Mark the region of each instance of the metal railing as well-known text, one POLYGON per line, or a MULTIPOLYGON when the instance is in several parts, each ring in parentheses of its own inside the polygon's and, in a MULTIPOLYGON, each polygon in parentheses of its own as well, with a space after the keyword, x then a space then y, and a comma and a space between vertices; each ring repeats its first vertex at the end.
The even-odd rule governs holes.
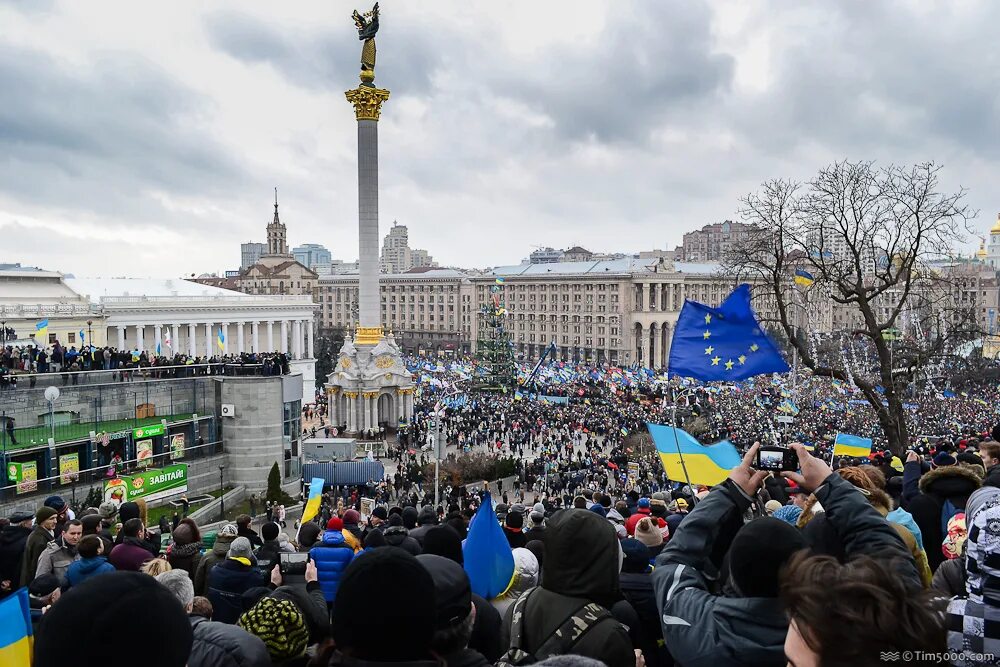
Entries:
POLYGON ((0 402, 4 391, 41 388, 52 386, 62 387, 84 385, 109 384, 119 384, 139 381, 173 379, 225 375, 231 376, 280 375, 281 367, 276 365, 266 367, 264 363, 245 363, 235 360, 229 361, 182 365, 108 368, 93 370, 70 371, 65 369, 43 373, 8 373, 0 378, 0 402))

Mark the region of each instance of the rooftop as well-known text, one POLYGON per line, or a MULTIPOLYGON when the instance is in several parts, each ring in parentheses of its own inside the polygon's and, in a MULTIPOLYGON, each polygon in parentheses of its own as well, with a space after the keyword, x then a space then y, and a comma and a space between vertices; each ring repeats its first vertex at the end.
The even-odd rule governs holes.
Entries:
POLYGON ((89 298, 92 303, 100 305, 102 297, 127 297, 131 296, 160 297, 176 297, 180 296, 203 297, 230 297, 236 299, 250 298, 247 294, 180 279, 130 278, 66 278, 65 282, 76 292, 89 298))

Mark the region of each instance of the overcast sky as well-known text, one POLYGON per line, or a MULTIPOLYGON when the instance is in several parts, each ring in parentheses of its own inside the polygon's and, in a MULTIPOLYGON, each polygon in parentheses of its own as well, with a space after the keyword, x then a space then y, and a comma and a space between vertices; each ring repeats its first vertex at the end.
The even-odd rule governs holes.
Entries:
MULTIPOLYGON (((770 177, 805 179, 835 159, 874 159, 884 164, 934 160, 944 165, 945 188, 965 187, 984 234, 1000 208, 1000 52, 996 39, 1000 2, 655 2, 423 2, 383 0, 375 82, 392 92, 380 120, 380 234, 396 220, 409 226, 411 246, 428 249, 440 264, 482 267, 519 262, 536 244, 622 252, 675 246, 685 231, 734 216, 740 198, 770 177)), ((356 122, 342 91, 356 86, 361 45, 350 17, 354 4, 331 1, 136 2, 0 0, 0 262, 20 262, 87 276, 178 276, 239 267, 239 242, 264 239, 276 185, 290 244, 321 243, 345 261, 357 257, 356 122)))

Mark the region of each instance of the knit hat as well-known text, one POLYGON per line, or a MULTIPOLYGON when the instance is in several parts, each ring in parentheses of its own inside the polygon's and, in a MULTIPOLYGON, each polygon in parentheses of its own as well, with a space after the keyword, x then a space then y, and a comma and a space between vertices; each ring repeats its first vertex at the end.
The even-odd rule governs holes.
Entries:
POLYGON ((533 509, 534 512, 538 512, 544 515, 545 511, 545 509, 544 505, 540 502, 536 502, 532 509, 533 509))
POLYGON ((933 467, 939 467, 957 464, 955 457, 946 452, 941 452, 933 458, 933 467))
POLYGON ((272 541, 276 539, 280 531, 280 527, 276 523, 268 522, 261 527, 261 537, 265 540, 272 541))
POLYGON ((536 528, 541 525, 544 521, 544 513, 537 511, 532 511, 529 518, 536 528))
POLYGON ((217 536, 222 537, 234 537, 238 536, 238 527, 234 524, 226 524, 218 531, 217 536))
POLYGON ((657 525, 654 525, 652 518, 644 517, 636 524, 635 531, 635 539, 650 548, 660 546, 663 542, 663 537, 657 525))
POLYGON ((249 540, 245 537, 237 537, 230 545, 227 556, 230 558, 244 558, 249 560, 252 556, 252 546, 249 540))
POLYGON ((629 573, 641 573, 649 570, 649 563, 650 555, 649 548, 643 543, 636 539, 629 538, 621 541, 621 547, 624 557, 622 568, 622 572, 629 573))
POLYGON ((272 662, 276 664, 304 655, 307 645, 309 634, 303 614, 294 603, 288 600, 264 597, 238 619, 237 625, 262 640, 266 646, 272 662))
POLYGON ((648 509, 650 506, 650 500, 647 498, 640 498, 637 504, 638 508, 648 509))
POLYGON ((54 574, 44 574, 34 578, 28 585, 29 594, 39 598, 47 596, 54 592, 60 585, 60 578, 54 574))
POLYGON ((513 529, 519 529, 523 528, 524 518, 523 514, 515 512, 509 512, 506 516, 504 521, 506 526, 513 529))
POLYGON ((365 550, 388 546, 388 544, 382 532, 378 530, 372 530, 367 533, 364 539, 363 546, 365 550))
POLYGON ((664 492, 654 492, 651 497, 651 502, 656 501, 662 502, 662 503, 666 504, 667 496, 664 492))
POLYGON ((602 517, 606 518, 607 514, 607 510, 603 506, 599 504, 594 504, 590 506, 589 511, 593 512, 597 514, 602 517))
POLYGON ((322 530, 319 525, 311 521, 301 525, 298 532, 298 542, 301 547, 310 547, 316 543, 322 530))
POLYGON ((105 501, 100 504, 98 512, 102 519, 107 519, 109 520, 115 517, 118 513, 118 505, 112 501, 105 501))
POLYGON ((67 504, 61 496, 54 495, 47 498, 44 502, 44 506, 54 509, 58 513, 62 512, 63 510, 67 508, 67 504))
POLYGON ((332 631, 334 640, 339 649, 348 649, 353 658, 364 661, 400 662, 430 659, 430 647, 436 624, 436 616, 426 611, 437 608, 434 582, 430 574, 415 557, 401 549, 385 548, 362 553, 355 558, 343 573, 335 595, 334 608, 349 611, 333 614, 332 631), (419 600, 420 604, 385 605, 385 600, 419 600), (385 627, 391 628, 391 641, 386 640, 385 627), (381 623, 373 623, 372 618, 379 618, 381 623))
POLYGON ((118 637, 119 647, 127 652, 136 650, 143 645, 150 627, 171 640, 159 643, 154 651, 143 651, 142 667, 185 667, 190 655, 193 641, 191 625, 183 607, 174 594, 148 575, 137 572, 116 571, 91 578, 73 587, 43 616, 38 628, 34 645, 34 667, 60 667, 71 664, 94 665, 107 663, 107 644, 99 641, 79 641, 81 637, 97 637, 112 627, 118 637))
POLYGON ((343 521, 345 525, 350 524, 356 524, 360 523, 361 519, 361 515, 357 510, 353 509, 348 509, 343 516, 343 521))
POLYGON ((434 585, 436 600, 435 612, 437 630, 443 630, 454 626, 465 620, 472 611, 472 594, 469 579, 462 566, 450 559, 437 555, 425 553, 416 557, 418 561, 431 575, 434 585))
POLYGON ((460 565, 464 564, 464 557, 462 549, 461 539, 457 531, 448 524, 432 527, 423 537, 423 553, 436 555, 450 559, 460 565))
POLYGON ((40 507, 35 514, 35 521, 36 525, 39 525, 50 518, 58 515, 58 512, 54 509, 48 506, 40 507))
POLYGON ((776 500, 768 500, 765 504, 765 511, 769 516, 773 516, 774 512, 782 507, 782 503, 776 500))
POLYGON ((795 526, 802 511, 802 509, 795 505, 785 505, 775 511, 773 515, 774 518, 784 521, 790 525, 795 526))
POLYGON ((334 516, 328 522, 326 528, 329 531, 343 531, 343 522, 341 518, 334 516))
POLYGON ((732 582, 742 597, 754 597, 773 598, 777 596, 780 571, 795 552, 808 546, 800 531, 783 521, 769 516, 752 520, 740 528, 731 544, 729 564, 732 582))
POLYGON ((523 515, 526 514, 526 510, 525 506, 521 503, 514 503, 510 508, 509 512, 521 514, 523 515))
POLYGON ((383 521, 386 521, 388 517, 388 513, 385 507, 379 506, 372 511, 372 516, 378 518, 383 521))
POLYGON ((500 503, 495 507, 495 512, 499 520, 503 521, 508 513, 508 507, 505 503, 500 503))
POLYGON ((402 525, 409 530, 410 530, 416 527, 418 512, 416 508, 411 506, 406 506, 401 513, 402 525))
POLYGON ((437 523, 437 514, 433 508, 429 506, 426 506, 420 510, 417 521, 418 525, 433 525, 437 523))

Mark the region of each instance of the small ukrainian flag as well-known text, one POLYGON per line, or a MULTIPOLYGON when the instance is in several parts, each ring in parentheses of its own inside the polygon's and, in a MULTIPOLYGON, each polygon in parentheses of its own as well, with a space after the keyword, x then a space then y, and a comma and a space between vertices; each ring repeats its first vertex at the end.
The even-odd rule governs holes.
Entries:
POLYGON ((505 281, 504 277, 498 276, 495 279, 495 284, 498 285, 503 285, 505 281))
POLYGON ((803 269, 796 269, 794 277, 794 282, 799 285, 806 287, 811 286, 815 280, 812 274, 803 269))
POLYGON ((846 456, 858 458, 863 458, 868 457, 871 452, 873 441, 870 439, 843 433, 838 433, 835 440, 833 456, 846 456))
POLYGON ((225 336, 221 328, 218 333, 217 340, 217 345, 220 351, 224 351, 225 336))
POLYGON ((32 665, 32 654, 33 632, 30 614, 28 588, 22 588, 0 602, 0 665, 32 665))
POLYGON ((48 344, 48 331, 49 321, 47 318, 36 323, 35 341, 37 345, 44 347, 48 344))

